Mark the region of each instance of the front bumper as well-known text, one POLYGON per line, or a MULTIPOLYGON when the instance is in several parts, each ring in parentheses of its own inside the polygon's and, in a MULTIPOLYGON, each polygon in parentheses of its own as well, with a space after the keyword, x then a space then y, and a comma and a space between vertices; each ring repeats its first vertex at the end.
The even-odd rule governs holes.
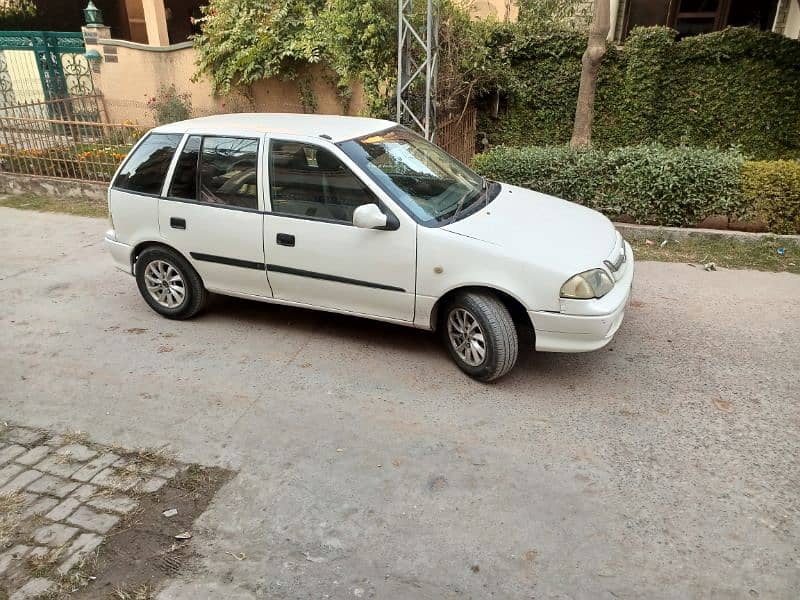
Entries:
POLYGON ((634 273, 634 257, 628 245, 628 262, 624 274, 610 293, 598 300, 572 300, 562 301, 562 312, 528 311, 534 327, 536 340, 535 347, 537 351, 552 352, 584 352, 596 350, 605 346, 611 341, 621 325, 631 296, 634 273), (579 311, 585 314, 573 314, 579 311))
POLYGON ((110 252, 116 267, 132 275, 131 254, 132 250, 131 246, 117 241, 114 230, 110 230, 105 233, 104 243, 105 247, 110 252))

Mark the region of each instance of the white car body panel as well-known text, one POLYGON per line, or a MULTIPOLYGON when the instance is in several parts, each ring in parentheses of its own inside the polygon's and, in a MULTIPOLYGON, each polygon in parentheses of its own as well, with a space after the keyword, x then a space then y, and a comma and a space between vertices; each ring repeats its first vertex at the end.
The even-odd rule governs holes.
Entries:
POLYGON ((505 184, 489 205, 441 228, 421 226, 334 143, 396 126, 393 122, 333 116, 244 114, 201 118, 156 128, 154 133, 180 133, 184 136, 170 167, 160 196, 136 194, 113 188, 109 189, 109 206, 114 228, 106 234, 106 243, 118 268, 131 272, 134 248, 144 242, 158 242, 176 249, 195 267, 208 290, 250 299, 355 315, 428 329, 434 328, 433 313, 439 299, 456 289, 474 287, 497 289, 525 309, 535 330, 537 350, 575 352, 594 350, 607 344, 620 326, 630 294, 634 272, 633 254, 606 217, 590 209, 539 193, 505 184), (396 216, 400 226, 393 230, 367 229, 324 220, 272 214, 269 196, 268 149, 271 138, 313 143, 334 153, 372 190, 385 210, 396 216), (259 137, 259 210, 239 209, 165 198, 181 147, 189 134, 259 137), (562 284, 573 275, 594 268, 603 268, 616 282, 613 290, 600 299, 576 300, 559 298, 562 284), (294 246, 277 244, 277 234, 294 235, 294 246), (603 261, 615 263, 624 248, 627 255, 616 272, 603 261), (172 218, 185 219, 186 230, 173 228, 172 218), (229 264, 218 263, 213 257, 228 258, 229 264))

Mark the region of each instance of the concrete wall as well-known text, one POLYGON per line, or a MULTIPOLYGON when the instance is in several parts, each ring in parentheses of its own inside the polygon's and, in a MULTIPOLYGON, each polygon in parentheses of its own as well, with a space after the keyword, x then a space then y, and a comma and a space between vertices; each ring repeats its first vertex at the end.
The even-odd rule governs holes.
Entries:
MULTIPOLYGON (((87 41, 87 49, 95 48, 104 58, 95 68, 94 79, 96 88, 104 94, 109 122, 130 121, 145 125, 152 125, 152 118, 147 109, 147 100, 157 94, 160 85, 174 84, 179 93, 187 92, 190 96, 194 112, 197 116, 217 113, 250 111, 267 112, 305 112, 296 80, 307 76, 317 104, 316 112, 326 114, 344 114, 344 109, 337 95, 335 87, 328 80, 322 66, 312 65, 294 81, 264 80, 252 86, 250 98, 235 94, 219 97, 214 96, 210 80, 205 76, 194 82, 196 53, 190 42, 164 47, 158 47, 99 37, 93 44, 91 36, 87 41)), ((357 114, 363 109, 363 88, 355 86, 347 114, 357 114)))
POLYGON ((99 205, 107 203, 107 194, 108 184, 93 183, 76 180, 4 173, 0 173, 0 195, 19 195, 50 196, 66 200, 73 199, 88 200, 99 205))

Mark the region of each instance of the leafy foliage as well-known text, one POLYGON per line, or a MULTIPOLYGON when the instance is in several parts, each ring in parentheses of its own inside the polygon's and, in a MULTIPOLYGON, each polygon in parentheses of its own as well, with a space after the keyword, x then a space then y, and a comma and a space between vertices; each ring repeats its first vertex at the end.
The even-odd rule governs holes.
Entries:
POLYGON ((780 161, 760 161, 744 163, 742 170, 742 192, 747 202, 751 203, 753 215, 765 222, 771 231, 791 234, 800 233, 800 161, 778 160, 780 161))
POLYGON ((202 31, 195 39, 195 45, 198 51, 198 70, 211 75, 215 92, 223 94, 230 92, 232 86, 247 85, 264 78, 275 77, 287 78, 295 75, 295 62, 318 62, 320 58, 320 47, 308 36, 309 26, 321 5, 321 1, 291 0, 212 0, 203 8, 204 14, 202 31))
POLYGON ((166 124, 188 119, 192 117, 192 110, 191 97, 189 93, 179 93, 173 83, 169 86, 161 85, 156 96, 150 97, 147 103, 147 107, 154 119, 156 125, 166 124))
MULTIPOLYGON (((211 76, 215 92, 225 95, 235 86, 246 86, 265 78, 295 79, 303 65, 323 62, 335 72, 335 84, 344 92, 356 80, 361 80, 366 88, 371 111, 375 112, 393 74, 395 25, 391 18, 393 3, 389 0, 240 0, 234 3, 227 0, 213 0, 206 6, 202 32, 194 39, 198 52, 198 75, 205 72, 211 76)), ((307 86, 301 93, 304 105, 313 106, 315 102, 308 94, 307 86)))
POLYGON ((744 157, 735 150, 724 151, 687 147, 668 147, 652 144, 618 148, 607 151, 592 149, 579 151, 562 146, 513 148, 498 147, 475 157, 473 166, 485 176, 570 200, 601 211, 613 218, 629 219, 638 223, 673 226, 695 225, 709 215, 748 216, 747 203, 740 190, 740 174, 744 157))
MULTIPOLYGON (((670 145, 691 144, 712 147, 740 146, 742 151, 755 158, 800 158, 800 42, 779 35, 747 28, 734 28, 675 41, 675 31, 663 27, 635 28, 622 47, 610 46, 604 58, 599 77, 593 131, 593 143, 605 148, 654 142, 670 145)), ((493 144, 540 145, 568 142, 577 97, 581 55, 586 45, 585 34, 574 30, 542 31, 526 24, 498 24, 490 38, 489 71, 496 74, 488 87, 496 86, 503 98, 505 109, 497 120, 489 117, 489 98, 484 99, 481 127, 493 144)))
POLYGON ((22 26, 30 22, 37 15, 37 9, 32 0, 7 0, 0 3, 0 29, 7 28, 12 28, 22 26))

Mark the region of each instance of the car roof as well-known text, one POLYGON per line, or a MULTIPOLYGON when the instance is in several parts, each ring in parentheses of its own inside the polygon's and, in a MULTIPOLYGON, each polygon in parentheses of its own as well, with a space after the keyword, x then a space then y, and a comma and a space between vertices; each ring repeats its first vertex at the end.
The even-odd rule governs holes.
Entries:
POLYGON ((251 132, 289 134, 311 136, 326 136, 335 142, 354 138, 384 130, 397 124, 391 121, 370 118, 329 115, 283 113, 235 113, 216 115, 185 120, 157 127, 152 131, 160 133, 176 133, 195 132, 202 133, 251 130, 251 132))

